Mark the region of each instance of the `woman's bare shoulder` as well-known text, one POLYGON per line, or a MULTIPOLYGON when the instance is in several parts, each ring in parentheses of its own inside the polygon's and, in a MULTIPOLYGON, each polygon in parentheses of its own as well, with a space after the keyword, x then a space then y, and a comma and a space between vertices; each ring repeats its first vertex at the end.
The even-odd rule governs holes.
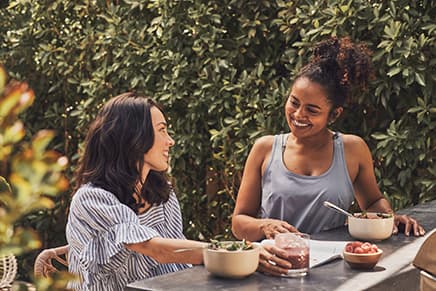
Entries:
POLYGON ((253 163, 259 165, 261 165, 263 162, 269 155, 272 149, 272 147, 274 140, 274 136, 270 135, 265 136, 261 137, 260 138, 256 140, 249 154, 248 158, 247 163, 253 163))
POLYGON ((364 139, 359 136, 351 134, 343 134, 342 137, 343 142, 345 151, 355 154, 357 154, 365 152, 369 150, 367 145, 364 139))
POLYGON ((342 134, 342 138, 344 142, 344 143, 353 144, 365 143, 365 141, 360 136, 352 134, 342 134))
POLYGON ((263 152, 271 150, 272 146, 274 142, 274 136, 272 135, 265 135, 267 136, 263 136, 256 140, 254 146, 253 145, 253 150, 263 152))

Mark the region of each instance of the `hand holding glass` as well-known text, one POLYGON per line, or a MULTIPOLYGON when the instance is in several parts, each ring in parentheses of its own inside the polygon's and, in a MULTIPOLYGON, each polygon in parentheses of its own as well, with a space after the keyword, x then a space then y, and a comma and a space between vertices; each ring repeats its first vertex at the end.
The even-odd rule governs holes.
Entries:
POLYGON ((280 233, 275 236, 275 245, 280 248, 286 251, 287 255, 286 258, 292 265, 292 269, 289 270, 287 275, 282 275, 288 277, 299 277, 307 275, 309 270, 309 255, 310 251, 309 246, 310 237, 308 234, 300 233, 280 233))

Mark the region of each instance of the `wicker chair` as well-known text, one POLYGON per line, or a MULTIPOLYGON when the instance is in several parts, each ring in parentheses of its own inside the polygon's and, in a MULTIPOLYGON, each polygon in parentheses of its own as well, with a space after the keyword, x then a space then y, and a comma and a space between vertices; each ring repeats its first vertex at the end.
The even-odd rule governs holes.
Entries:
POLYGON ((52 273, 59 270, 54 266, 52 261, 53 259, 65 266, 68 267, 68 260, 67 256, 68 250, 68 244, 60 247, 47 249, 43 250, 37 257, 34 264, 34 275, 39 276, 48 277, 52 273))
POLYGON ((9 290, 11 287, 16 275, 17 271, 17 263, 16 259, 14 255, 10 254, 5 256, 0 256, 0 290, 9 290))

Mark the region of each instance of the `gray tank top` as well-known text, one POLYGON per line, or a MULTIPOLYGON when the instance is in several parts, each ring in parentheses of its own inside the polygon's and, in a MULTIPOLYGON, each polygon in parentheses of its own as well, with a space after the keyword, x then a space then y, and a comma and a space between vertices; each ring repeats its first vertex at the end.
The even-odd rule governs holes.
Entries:
POLYGON ((262 196, 260 216, 263 218, 272 218, 286 221, 297 228, 301 232, 310 233, 314 233, 344 225, 345 221, 345 216, 323 206, 323 201, 329 201, 344 209, 348 209, 354 200, 354 189, 349 176, 344 156, 343 142, 341 134, 335 133, 333 137, 334 141, 334 154, 332 163, 327 171, 319 176, 308 176, 296 174, 288 170, 285 166, 282 158, 288 134, 275 135, 271 156, 262 179, 262 196))

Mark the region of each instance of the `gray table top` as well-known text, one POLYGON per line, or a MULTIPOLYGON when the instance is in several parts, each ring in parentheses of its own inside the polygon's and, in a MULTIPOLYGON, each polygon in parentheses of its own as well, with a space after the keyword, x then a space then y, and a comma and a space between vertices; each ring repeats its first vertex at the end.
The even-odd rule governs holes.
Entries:
MULTIPOLYGON (((301 278, 285 278, 269 276, 257 272, 245 279, 229 279, 216 277, 208 273, 204 266, 198 266, 178 272, 139 281, 129 284, 125 290, 245 290, 327 290, 403 290, 411 291, 419 289, 419 271, 411 264, 421 245, 431 231, 435 231, 436 225, 436 200, 422 204, 397 212, 403 214, 411 215, 421 223, 428 233, 423 237, 408 237, 402 234, 394 235, 388 239, 376 243, 385 252, 374 270, 368 271, 351 270, 344 261, 339 259, 321 266, 311 269, 308 276, 301 278)), ((346 226, 334 230, 312 235, 313 239, 337 241, 350 241, 355 240, 349 235, 346 226)))

